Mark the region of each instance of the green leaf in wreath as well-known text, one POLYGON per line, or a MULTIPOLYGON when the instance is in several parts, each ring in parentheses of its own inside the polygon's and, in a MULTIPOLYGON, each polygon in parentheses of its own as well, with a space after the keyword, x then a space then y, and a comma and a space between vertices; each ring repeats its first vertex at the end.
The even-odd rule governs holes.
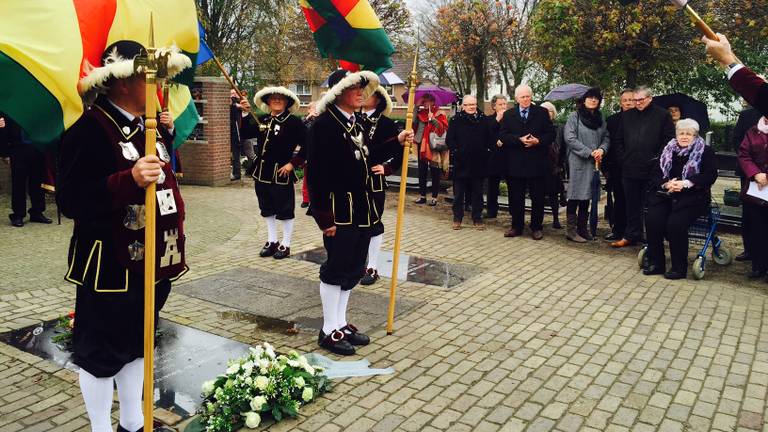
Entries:
POLYGON ((203 423, 202 417, 198 416, 197 416, 187 425, 183 432, 205 432, 205 427, 203 423))
POLYGON ((283 416, 281 411, 276 405, 274 408, 273 406, 272 413, 273 417, 277 423, 278 422, 281 421, 283 416))

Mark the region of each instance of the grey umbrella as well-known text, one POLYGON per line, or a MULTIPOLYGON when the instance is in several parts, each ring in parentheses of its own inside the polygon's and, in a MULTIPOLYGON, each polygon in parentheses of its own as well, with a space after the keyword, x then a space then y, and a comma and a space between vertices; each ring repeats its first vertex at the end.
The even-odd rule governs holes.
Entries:
POLYGON ((589 226, 592 236, 596 236, 598 220, 598 210, 601 192, 600 163, 596 161, 595 163, 591 185, 592 198, 591 201, 591 207, 589 217, 589 226))
POLYGON ((576 83, 572 83, 559 86, 552 89, 544 98, 544 100, 552 101, 573 99, 581 97, 589 88, 589 86, 576 83))

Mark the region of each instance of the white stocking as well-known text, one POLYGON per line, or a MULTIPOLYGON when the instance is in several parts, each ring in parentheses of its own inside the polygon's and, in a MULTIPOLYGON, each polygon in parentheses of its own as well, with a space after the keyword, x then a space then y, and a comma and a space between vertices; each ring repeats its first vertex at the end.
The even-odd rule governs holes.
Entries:
POLYGON ((367 268, 377 269, 377 262, 383 240, 383 233, 373 237, 370 240, 368 251, 368 261, 367 268))
POLYGON ((346 316, 349 298, 350 296, 351 290, 342 291, 342 290, 340 294, 338 305, 337 314, 338 326, 339 330, 347 325, 347 321, 346 316))
POLYGON ((273 243, 278 242, 277 231, 276 216, 270 216, 265 218, 266 224, 267 224, 268 242, 273 243))
POLYGON ((340 294, 342 293, 340 285, 332 285, 321 282, 320 285, 320 293, 323 311, 323 333, 328 335, 333 331, 339 329, 337 313, 338 309, 340 294))
POLYGON ((131 432, 137 431, 143 427, 144 419, 142 412, 143 374, 144 369, 143 358, 139 358, 123 366, 115 377, 120 405, 119 406, 119 417, 121 426, 131 432))
POLYGON ((294 226, 294 219, 282 220, 283 236, 282 245, 286 247, 290 247, 294 226))
POLYGON ((104 378, 98 378, 92 375, 83 369, 79 370, 79 382, 86 408, 91 424, 91 432, 112 432, 112 427, 110 414, 113 396, 114 382, 112 377, 104 378))

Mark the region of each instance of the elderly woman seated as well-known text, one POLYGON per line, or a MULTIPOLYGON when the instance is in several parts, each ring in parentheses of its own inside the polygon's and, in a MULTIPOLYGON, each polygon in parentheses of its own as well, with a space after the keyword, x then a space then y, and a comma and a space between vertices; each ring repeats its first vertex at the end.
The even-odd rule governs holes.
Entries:
POLYGON ((710 190, 718 175, 714 151, 706 145, 703 139, 698 135, 699 127, 698 123, 691 119, 682 119, 676 123, 676 138, 671 140, 664 148, 659 159, 659 163, 652 173, 651 178, 646 219, 648 263, 642 273, 646 275, 664 274, 666 279, 682 279, 686 277, 688 264, 688 227, 708 209, 711 197, 710 190), (666 267, 663 240, 668 239, 671 258, 671 270, 665 272, 666 267))

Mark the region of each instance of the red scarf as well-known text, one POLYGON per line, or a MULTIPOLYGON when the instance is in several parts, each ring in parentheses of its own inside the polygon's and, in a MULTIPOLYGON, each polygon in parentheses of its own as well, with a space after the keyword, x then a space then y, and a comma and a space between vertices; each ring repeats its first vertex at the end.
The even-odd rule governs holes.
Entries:
POLYGON ((433 106, 428 109, 419 110, 417 117, 419 121, 425 125, 424 130, 419 148, 419 158, 423 160, 429 161, 433 160, 432 150, 429 145, 429 137, 430 133, 435 132, 441 136, 446 132, 448 125, 448 121, 445 115, 441 113, 437 115, 438 107, 433 106), (438 121, 438 125, 436 128, 429 120, 429 114, 430 110, 433 114, 433 119, 438 121))

